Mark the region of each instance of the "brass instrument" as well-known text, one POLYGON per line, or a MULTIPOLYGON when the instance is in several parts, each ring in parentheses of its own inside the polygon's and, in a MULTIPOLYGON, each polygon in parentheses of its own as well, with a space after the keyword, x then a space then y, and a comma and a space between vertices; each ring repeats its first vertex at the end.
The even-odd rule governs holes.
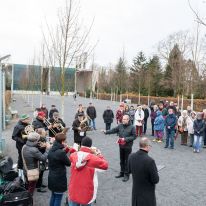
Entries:
POLYGON ((34 128, 33 125, 27 125, 24 129, 22 133, 22 138, 25 139, 28 137, 29 133, 34 132, 34 128))
POLYGON ((63 131, 65 127, 61 124, 62 123, 57 121, 59 120, 55 120, 53 124, 57 124, 58 126, 59 127, 55 127, 60 131, 63 131))
POLYGON ((80 122, 80 126, 79 126, 81 129, 80 133, 81 132, 85 132, 89 129, 88 122, 88 118, 86 115, 85 118, 80 122))
MULTIPOLYGON (((52 125, 52 123, 50 123, 48 119, 44 118, 44 124, 48 127, 52 125)), ((52 128, 48 129, 55 135, 57 134, 55 130, 52 128)))

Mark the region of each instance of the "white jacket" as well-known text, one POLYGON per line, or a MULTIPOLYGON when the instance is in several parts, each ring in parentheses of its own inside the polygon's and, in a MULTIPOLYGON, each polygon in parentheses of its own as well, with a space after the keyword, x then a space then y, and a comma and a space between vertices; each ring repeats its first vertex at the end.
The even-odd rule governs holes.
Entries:
MULTIPOLYGON (((190 121, 189 118, 190 120, 189 116, 187 116, 186 123, 186 127, 184 127, 184 131, 188 131, 189 121, 190 121)), ((183 121, 183 116, 180 116, 178 120, 178 126, 181 127, 182 127, 183 121)))
POLYGON ((193 129, 194 122, 196 118, 194 119, 190 117, 189 116, 188 127, 188 133, 190 134, 194 134, 194 127, 193 129))
POLYGON ((143 124, 144 116, 144 112, 141 108, 140 112, 138 109, 135 113, 135 125, 138 126, 142 126, 143 124))

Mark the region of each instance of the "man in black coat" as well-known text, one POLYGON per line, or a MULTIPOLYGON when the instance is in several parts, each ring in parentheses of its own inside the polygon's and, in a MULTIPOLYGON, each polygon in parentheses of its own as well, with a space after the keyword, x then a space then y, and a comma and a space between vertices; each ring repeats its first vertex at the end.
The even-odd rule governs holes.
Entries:
POLYGON ((159 181, 159 177, 157 169, 155 162, 152 158, 148 156, 148 152, 150 151, 150 142, 148 138, 144 137, 140 139, 139 147, 140 145, 140 150, 135 153, 133 153, 129 156, 128 165, 129 173, 131 173, 133 178, 132 199, 132 206, 156 206, 155 187, 155 183, 156 185, 159 181))
POLYGON ((143 133, 146 134, 147 128, 147 122, 149 115, 149 111, 146 105, 144 103, 143 107, 144 115, 144 129, 143 133))
POLYGON ((16 126, 14 128, 12 135, 12 139, 16 141, 16 147, 18 151, 18 169, 23 169, 23 162, 21 153, 22 149, 22 148, 26 143, 27 139, 25 138, 23 138, 24 131, 25 127, 29 125, 30 124, 30 120, 29 115, 25 114, 22 114, 20 117, 20 119, 16 126))
POLYGON ((47 126, 44 122, 45 116, 46 116, 44 112, 40 111, 39 113, 38 111, 37 117, 33 120, 32 124, 34 128, 34 129, 43 128, 46 130, 47 130, 47 126))
POLYGON ((93 106, 91 102, 90 102, 86 112, 89 117, 89 126, 93 128, 95 131, 96 129, 95 119, 96 117, 96 110, 94 106, 93 106))
POLYGON ((113 112, 110 107, 111 106, 107 106, 107 109, 104 111, 103 116, 104 122, 106 126, 106 130, 110 130, 111 128, 111 123, 113 122, 114 116, 113 112))
POLYGON ((128 162, 128 158, 131 152, 132 152, 132 148, 133 142, 136 138, 136 133, 135 128, 132 124, 131 126, 130 120, 128 115, 124 115, 122 121, 123 122, 116 127, 110 130, 105 131, 105 130, 102 131, 106 134, 113 134, 117 133, 119 136, 119 140, 116 142, 119 143, 120 157, 120 173, 116 176, 114 177, 119 178, 123 177, 122 181, 125 182, 129 180, 128 162))
POLYGON ((86 136, 86 132, 88 125, 87 121, 83 121, 86 120, 83 118, 85 118, 83 114, 81 113, 79 113, 77 118, 73 121, 72 128, 74 131, 74 143, 76 143, 80 145, 81 147, 81 142, 84 137, 86 136))

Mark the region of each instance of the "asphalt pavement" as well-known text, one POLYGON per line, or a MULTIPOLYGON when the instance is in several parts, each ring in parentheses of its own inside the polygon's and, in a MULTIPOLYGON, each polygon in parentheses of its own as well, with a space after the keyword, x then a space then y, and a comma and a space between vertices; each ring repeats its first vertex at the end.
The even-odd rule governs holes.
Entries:
MULTIPOLYGON (((160 181, 156 188, 157 206, 206 206, 206 149, 202 149, 201 153, 197 154, 192 152, 192 148, 180 145, 180 137, 175 142, 175 150, 165 149, 164 147, 164 143, 152 143, 152 149, 149 154, 155 159, 157 165, 163 165, 166 167, 159 172, 160 177, 160 181)), ((99 148, 109 163, 109 169, 106 171, 98 174, 99 183, 96 206, 131 206, 132 177, 128 182, 124 183, 120 179, 116 179, 115 176, 119 171, 119 153, 118 146, 116 143, 117 135, 109 135, 105 136, 100 130, 105 128, 102 117, 103 112, 107 105, 110 105, 114 112, 120 103, 102 100, 93 100, 77 97, 76 103, 71 96, 65 96, 65 104, 64 119, 67 125, 71 126, 79 103, 82 103, 86 108, 91 100, 92 101, 97 111, 97 118, 96 120, 97 130, 95 131, 88 132, 88 134, 93 140, 93 146, 99 148)), ((40 95, 34 95, 33 98, 30 97, 29 103, 24 99, 22 95, 15 95, 16 102, 12 102, 12 109, 17 109, 19 114, 26 113, 30 114, 32 116, 33 112, 31 100, 33 99, 33 103, 34 107, 39 107, 40 99, 40 95)), ((3 136, 6 140, 6 153, 10 155, 16 162, 17 159, 17 151, 15 147, 15 143, 11 138, 13 128, 17 121, 15 118, 10 124, 4 132, 3 136)), ((49 205, 50 193, 48 188, 46 193, 39 193, 35 192, 34 199, 34 205, 39 206, 44 206, 49 205)), ((43 96, 43 104, 44 102, 49 109, 51 104, 55 104, 60 110, 61 100, 61 96, 43 96)), ((69 145, 73 145, 73 131, 68 131, 68 139, 69 145)), ((150 135, 151 133, 151 129, 150 120, 148 120, 148 130, 146 136, 153 139, 150 135)), ((134 141, 133 152, 137 152, 139 139, 134 141)), ((47 184, 47 178, 48 172, 45 172, 44 179, 44 183, 47 184)), ((116 126, 115 121, 112 126, 116 126)), ((68 180, 69 178, 69 168, 68 170, 68 180)), ((62 205, 64 205, 64 201, 62 201, 62 205)))

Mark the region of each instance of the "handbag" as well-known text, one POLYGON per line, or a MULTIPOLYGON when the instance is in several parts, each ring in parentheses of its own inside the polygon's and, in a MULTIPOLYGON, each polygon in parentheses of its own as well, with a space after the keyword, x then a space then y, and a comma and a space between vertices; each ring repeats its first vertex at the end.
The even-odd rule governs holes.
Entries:
POLYGON ((23 150, 25 146, 23 146, 22 151, 22 156, 23 162, 26 172, 28 181, 35 181, 39 179, 39 168, 32 169, 28 170, 25 160, 23 154, 23 150))

